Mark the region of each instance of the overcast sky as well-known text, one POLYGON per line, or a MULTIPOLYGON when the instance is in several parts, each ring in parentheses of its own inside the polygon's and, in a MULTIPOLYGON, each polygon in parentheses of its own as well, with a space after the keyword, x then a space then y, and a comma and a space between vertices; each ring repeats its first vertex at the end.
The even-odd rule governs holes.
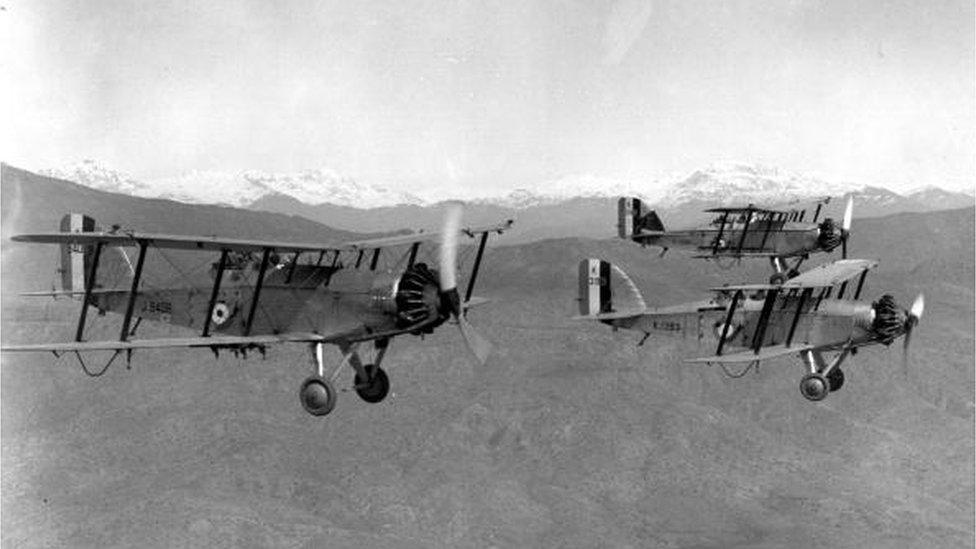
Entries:
POLYGON ((974 3, 970 1, 720 1, 441 2, 205 1, 169 2, 0 0, 3 119, 0 123, 0 154, 5 162, 31 169, 58 167, 89 157, 144 180, 195 170, 294 171, 327 166, 367 183, 425 188, 450 185, 508 188, 578 173, 651 181, 725 161, 756 162, 802 172, 904 189, 930 184, 956 189, 972 188, 976 174, 976 78, 974 74, 974 3))

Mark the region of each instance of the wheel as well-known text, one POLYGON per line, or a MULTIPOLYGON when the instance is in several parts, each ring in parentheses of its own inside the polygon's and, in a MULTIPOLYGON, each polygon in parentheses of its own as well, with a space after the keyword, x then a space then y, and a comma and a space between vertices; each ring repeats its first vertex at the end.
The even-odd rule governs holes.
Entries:
POLYGON ((773 285, 780 285, 787 281, 787 274, 783 273, 775 273, 770 276, 769 282, 773 285))
POLYGON ((337 394, 331 382, 323 378, 316 376, 311 376, 302 383, 299 393, 300 398, 303 408, 310 414, 316 416, 324 416, 329 414, 334 409, 337 398, 337 394))
POLYGON ((830 391, 829 382, 821 373, 810 373, 803 376, 800 383, 800 391, 803 396, 809 400, 814 401, 819 401, 825 398, 830 391))
POLYGON ((389 391, 389 380, 387 375, 384 370, 372 364, 367 364, 365 368, 370 377, 370 381, 365 381, 357 374, 354 381, 357 394, 365 401, 371 403, 378 403, 385 399, 389 391))
POLYGON ((830 392, 836 392, 843 386, 845 378, 844 372, 838 367, 836 367, 830 371, 826 377, 829 384, 829 388, 830 392))

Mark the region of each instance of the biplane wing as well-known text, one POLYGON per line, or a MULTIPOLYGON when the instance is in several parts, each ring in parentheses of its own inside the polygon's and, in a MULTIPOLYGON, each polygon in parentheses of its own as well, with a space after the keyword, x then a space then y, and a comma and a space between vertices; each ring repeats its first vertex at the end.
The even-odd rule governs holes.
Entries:
POLYGON ((232 347, 268 345, 268 344, 305 342, 312 343, 332 343, 340 340, 334 336, 330 337, 312 333, 291 333, 284 334, 249 336, 219 336, 171 338, 138 339, 125 341, 115 340, 16 345, 3 345, 2 352, 28 352, 47 351, 56 353, 94 351, 115 351, 148 349, 214 347, 232 347))
POLYGON ((778 357, 801 352, 807 350, 813 349, 814 346, 805 344, 788 346, 784 345, 777 345, 762 347, 758 353, 750 350, 734 353, 689 359, 684 362, 693 363, 749 363, 778 357))
POLYGON ((824 288, 846 283, 857 276, 861 276, 878 265, 878 260, 854 259, 843 259, 822 265, 801 274, 781 284, 756 284, 732 285, 710 288, 714 291, 743 291, 784 290, 814 288, 824 288))
MULTIPOLYGON (((10 239, 19 242, 86 245, 133 246, 149 245, 154 247, 172 249, 211 251, 219 252, 226 250, 244 252, 257 252, 272 249, 280 253, 318 252, 325 251, 351 251, 387 247, 434 240, 440 236, 440 232, 423 232, 372 239, 329 244, 288 242, 225 238, 213 236, 180 235, 119 231, 117 232, 50 232, 16 235, 10 239)), ((512 226, 512 220, 493 225, 460 229, 460 233, 471 236, 475 234, 502 232, 512 226)))

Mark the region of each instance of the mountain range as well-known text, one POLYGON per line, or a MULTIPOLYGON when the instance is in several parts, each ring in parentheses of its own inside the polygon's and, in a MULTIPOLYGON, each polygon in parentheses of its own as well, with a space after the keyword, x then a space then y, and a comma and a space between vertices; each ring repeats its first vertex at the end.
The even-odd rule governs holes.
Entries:
MULTIPOLYGON (((569 236, 606 237, 616 231, 616 198, 622 195, 637 196, 655 207, 667 226, 681 229, 706 220, 702 210, 713 206, 754 204, 803 207, 822 197, 837 198, 824 215, 840 216, 844 196, 852 195, 855 200, 855 217, 865 218, 907 211, 930 211, 972 206, 976 201, 972 195, 929 186, 903 195, 882 187, 832 182, 775 168, 745 164, 722 164, 699 170, 667 186, 659 182, 646 185, 636 182, 585 174, 560 178, 493 196, 457 196, 468 201, 468 216, 471 223, 489 223, 504 219, 517 219, 521 229, 515 239, 522 241, 569 236)), ((291 174, 194 172, 180 177, 141 182, 88 160, 66 169, 45 171, 46 175, 78 183, 96 189, 142 197, 170 199, 186 203, 227 205, 299 216, 347 231, 362 232, 436 228, 441 216, 440 201, 403 191, 363 184, 327 168, 291 174)))

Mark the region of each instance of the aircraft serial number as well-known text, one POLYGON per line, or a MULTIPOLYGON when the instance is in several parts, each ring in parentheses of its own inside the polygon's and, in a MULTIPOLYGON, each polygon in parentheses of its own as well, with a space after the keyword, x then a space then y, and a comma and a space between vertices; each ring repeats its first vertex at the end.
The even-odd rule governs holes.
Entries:
POLYGON ((654 329, 666 331, 682 331, 682 325, 680 322, 670 321, 654 321, 652 326, 654 329))
POLYGON ((168 315, 172 313, 172 306, 171 302, 165 301, 146 301, 143 306, 142 313, 147 314, 153 314, 168 315))

